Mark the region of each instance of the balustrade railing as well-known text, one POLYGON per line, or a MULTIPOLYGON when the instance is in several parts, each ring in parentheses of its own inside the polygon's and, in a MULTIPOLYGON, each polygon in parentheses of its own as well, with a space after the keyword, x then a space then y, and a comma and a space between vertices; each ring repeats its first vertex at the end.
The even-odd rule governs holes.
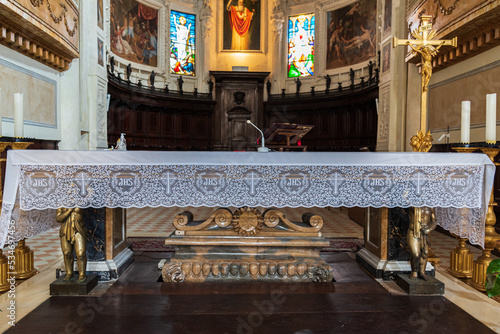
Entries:
MULTIPOLYGON (((365 90, 372 88, 378 85, 379 79, 379 72, 376 70, 374 75, 365 81, 364 77, 361 77, 358 83, 345 86, 342 85, 342 82, 338 82, 336 87, 319 91, 314 90, 314 87, 311 87, 311 91, 307 92, 291 93, 286 93, 286 89, 282 89, 282 94, 271 94, 268 96, 268 100, 291 99, 302 99, 324 97, 332 97, 346 95, 365 90)), ((332 87, 335 84, 335 83, 332 83, 332 87)))

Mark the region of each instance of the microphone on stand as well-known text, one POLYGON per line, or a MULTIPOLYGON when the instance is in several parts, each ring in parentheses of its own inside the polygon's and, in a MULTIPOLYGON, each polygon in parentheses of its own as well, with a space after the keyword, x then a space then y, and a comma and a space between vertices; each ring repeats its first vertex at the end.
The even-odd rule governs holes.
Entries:
POLYGON ((260 147, 258 147, 258 152, 269 152, 269 150, 266 146, 265 148, 265 141, 263 132, 254 124, 249 120, 247 120, 247 123, 250 124, 258 130, 261 134, 262 142, 262 146, 260 147))

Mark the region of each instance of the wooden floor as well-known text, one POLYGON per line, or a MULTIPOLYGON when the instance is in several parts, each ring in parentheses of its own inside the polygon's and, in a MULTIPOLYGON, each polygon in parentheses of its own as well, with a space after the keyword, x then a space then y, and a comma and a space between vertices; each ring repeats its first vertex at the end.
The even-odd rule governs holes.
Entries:
POLYGON ((156 269, 159 258, 164 258, 166 254, 150 252, 137 256, 134 264, 102 297, 68 297, 54 296, 42 304, 6 333, 178 333, 182 334, 227 333, 247 334, 286 333, 301 334, 336 333, 494 333, 488 328, 443 297, 414 297, 390 294, 366 273, 347 254, 332 254, 324 256, 325 260, 333 265, 336 283, 309 283, 267 284, 261 283, 203 284, 179 284, 155 282, 160 276, 160 271, 156 269))

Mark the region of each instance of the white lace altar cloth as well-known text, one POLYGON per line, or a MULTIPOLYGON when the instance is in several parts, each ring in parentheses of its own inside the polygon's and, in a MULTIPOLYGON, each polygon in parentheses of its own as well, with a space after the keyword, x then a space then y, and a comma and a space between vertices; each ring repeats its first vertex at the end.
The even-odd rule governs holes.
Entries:
MULTIPOLYGON (((485 214, 493 183, 495 167, 485 154, 437 153, 339 153, 289 152, 260 153, 254 152, 184 152, 84 151, 10 150, 8 154, 2 212, 0 222, 0 243, 4 244, 18 195, 21 210, 40 210, 64 207, 124 207, 192 206, 225 207, 229 206, 296 207, 355 207, 435 207, 438 224, 453 233, 468 239, 473 243, 483 246, 485 214)), ((16 239, 27 237, 37 232, 28 219, 16 221, 16 239)))

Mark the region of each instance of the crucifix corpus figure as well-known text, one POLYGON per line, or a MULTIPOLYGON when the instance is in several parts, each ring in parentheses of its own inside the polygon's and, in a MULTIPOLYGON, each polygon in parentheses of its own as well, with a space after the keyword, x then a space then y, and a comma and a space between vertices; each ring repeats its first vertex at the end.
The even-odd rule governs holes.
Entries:
POLYGON ((426 108, 427 104, 427 92, 428 86, 432 73, 432 58, 437 55, 439 49, 444 45, 457 46, 457 39, 456 37, 450 40, 432 40, 436 35, 436 30, 433 29, 430 21, 432 16, 423 15, 421 18, 421 23, 418 29, 411 31, 411 35, 416 39, 403 39, 393 38, 393 46, 394 48, 401 45, 409 46, 412 50, 411 56, 419 54, 421 55, 421 73, 422 77, 421 86, 421 91, 422 95, 421 102, 421 130, 425 135, 427 128, 427 112, 426 108))

